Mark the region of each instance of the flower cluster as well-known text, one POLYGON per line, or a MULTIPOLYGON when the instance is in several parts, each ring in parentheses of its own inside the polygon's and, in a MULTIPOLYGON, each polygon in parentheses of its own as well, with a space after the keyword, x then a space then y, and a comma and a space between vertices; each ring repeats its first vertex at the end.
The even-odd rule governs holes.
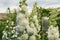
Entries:
POLYGON ((29 15, 29 16, 26 16, 26 14, 19 13, 19 16, 17 16, 17 19, 19 21, 16 27, 16 30, 19 36, 20 35, 20 38, 21 40, 26 40, 29 39, 29 40, 32 40, 33 39, 33 40, 36 40, 36 35, 38 35, 39 30, 40 31, 40 27, 38 23, 37 15, 34 15, 34 17, 32 19, 36 23, 31 22, 31 25, 29 21, 29 17, 30 15, 28 14, 27 15, 29 15), (27 38, 26 38, 27 35, 27 38), (30 24, 30 25, 29 24, 30 24), (36 26, 35 26, 36 25, 36 26))
POLYGON ((52 24, 49 28, 47 34, 48 32, 48 39, 51 40, 58 40, 59 38, 59 34, 58 27, 53 27, 52 24))
POLYGON ((17 28, 12 26, 13 24, 14 26, 14 22, 12 20, 11 22, 7 21, 8 25, 7 24, 3 32, 2 40, 11 40, 17 38, 17 34, 15 29, 17 28))

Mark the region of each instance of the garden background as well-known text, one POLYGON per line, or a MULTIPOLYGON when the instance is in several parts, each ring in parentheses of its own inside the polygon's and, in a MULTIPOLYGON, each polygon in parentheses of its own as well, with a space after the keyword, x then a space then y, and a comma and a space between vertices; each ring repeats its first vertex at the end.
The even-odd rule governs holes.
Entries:
POLYGON ((1 13, 2 17, 0 20, 0 40, 60 40, 60 7, 56 8, 43 8, 38 6, 36 1, 34 4, 31 12, 28 12, 27 7, 28 6, 26 2, 26 0, 20 0, 19 4, 20 10, 18 10, 18 11, 14 9, 13 12, 12 12, 10 8, 6 8, 8 9, 8 13, 7 11, 6 14, 2 14, 1 13), (3 17, 3 15, 4 15, 4 16, 3 17))

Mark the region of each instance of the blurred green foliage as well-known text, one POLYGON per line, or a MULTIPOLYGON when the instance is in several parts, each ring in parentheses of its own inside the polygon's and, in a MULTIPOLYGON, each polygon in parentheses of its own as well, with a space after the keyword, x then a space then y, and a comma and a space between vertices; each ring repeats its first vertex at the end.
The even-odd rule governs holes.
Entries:
MULTIPOLYGON (((13 27, 14 26, 16 26, 16 9, 13 13, 9 12, 8 14, 7 12, 6 19, 6 20, 0 20, 0 40, 2 40, 2 36, 3 34, 2 33, 4 29, 5 29, 8 24, 7 25, 7 21, 8 19, 10 23, 12 20, 14 23, 13 27)), ((11 26, 11 25, 10 24, 10 26, 11 26)))

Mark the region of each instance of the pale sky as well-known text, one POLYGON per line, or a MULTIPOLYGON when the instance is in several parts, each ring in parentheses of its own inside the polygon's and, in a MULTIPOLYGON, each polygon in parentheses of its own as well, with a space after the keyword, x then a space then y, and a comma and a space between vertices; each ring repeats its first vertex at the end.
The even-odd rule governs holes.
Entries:
MULTIPOLYGON (((35 2, 35 1, 39 4, 37 5, 45 8, 47 8, 52 7, 50 8, 55 7, 53 8, 58 7, 60 7, 60 0, 27 0, 28 6, 28 10, 31 10, 34 2, 35 2)), ((17 10, 19 5, 19 0, 0 0, 0 12, 5 12, 8 7, 10 7, 12 9, 16 8, 17 10)))

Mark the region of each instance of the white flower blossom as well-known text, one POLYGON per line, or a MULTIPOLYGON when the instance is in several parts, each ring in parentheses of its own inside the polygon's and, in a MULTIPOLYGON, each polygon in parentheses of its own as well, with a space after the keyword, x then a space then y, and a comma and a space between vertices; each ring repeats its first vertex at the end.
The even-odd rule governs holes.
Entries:
POLYGON ((29 25, 29 23, 27 19, 25 19, 21 21, 20 25, 24 26, 29 25))
POLYGON ((14 35, 13 34, 11 38, 14 38, 18 36, 15 34, 14 35))
POLYGON ((18 13, 18 14, 17 18, 21 20, 25 18, 25 15, 21 13, 18 13))
POLYGON ((19 40, 21 40, 21 38, 19 37, 16 38, 19 40))
POLYGON ((12 20, 11 25, 14 25, 14 22, 12 20))
POLYGON ((27 32, 28 34, 32 34, 36 35, 37 34, 37 30, 34 26, 34 28, 32 28, 28 26, 27 28, 27 32))
POLYGON ((30 15, 30 13, 26 12, 25 15, 25 17, 29 17, 30 15))
POLYGON ((41 26, 38 26, 37 29, 38 33, 40 30, 41 26))
POLYGON ((11 33, 15 33, 15 30, 12 30, 11 33))
POLYGON ((28 38, 28 34, 24 34, 21 36, 21 40, 27 40, 28 38))
POLYGON ((55 40, 53 39, 58 39, 59 38, 59 34, 58 27, 56 27, 50 26, 48 30, 48 39, 55 40))
POLYGON ((36 35, 38 31, 37 30, 35 27, 33 29, 32 27, 34 35, 36 35))
POLYGON ((37 20, 37 15, 34 15, 33 19, 34 21, 37 20))
POLYGON ((12 26, 9 27, 12 29, 12 26))
POLYGON ((8 34, 11 34, 11 32, 8 32, 8 34))
POLYGON ((34 24, 35 23, 30 23, 32 24, 30 25, 33 29, 35 27, 34 24))
POLYGON ((33 29, 29 27, 27 29, 27 33, 29 34, 33 34, 33 29))
POLYGON ((19 24, 16 28, 16 31, 19 32, 24 32, 24 31, 26 27, 25 26, 21 26, 19 24))
POLYGON ((39 26, 38 21, 37 19, 35 22, 36 27, 38 27, 39 26))
POLYGON ((5 32, 4 30, 3 33, 2 39, 6 38, 7 39, 8 39, 7 34, 6 30, 5 32))
POLYGON ((32 36, 30 36, 29 40, 36 40, 36 38, 33 34, 32 36))
POLYGON ((17 27, 13 27, 13 30, 17 29, 15 28, 17 27))
POLYGON ((9 21, 10 20, 7 20, 7 24, 9 21))
POLYGON ((26 11, 27 10, 27 6, 26 5, 22 5, 22 8, 21 6, 22 10, 26 11))
POLYGON ((6 28, 10 27, 8 26, 7 24, 6 28))

